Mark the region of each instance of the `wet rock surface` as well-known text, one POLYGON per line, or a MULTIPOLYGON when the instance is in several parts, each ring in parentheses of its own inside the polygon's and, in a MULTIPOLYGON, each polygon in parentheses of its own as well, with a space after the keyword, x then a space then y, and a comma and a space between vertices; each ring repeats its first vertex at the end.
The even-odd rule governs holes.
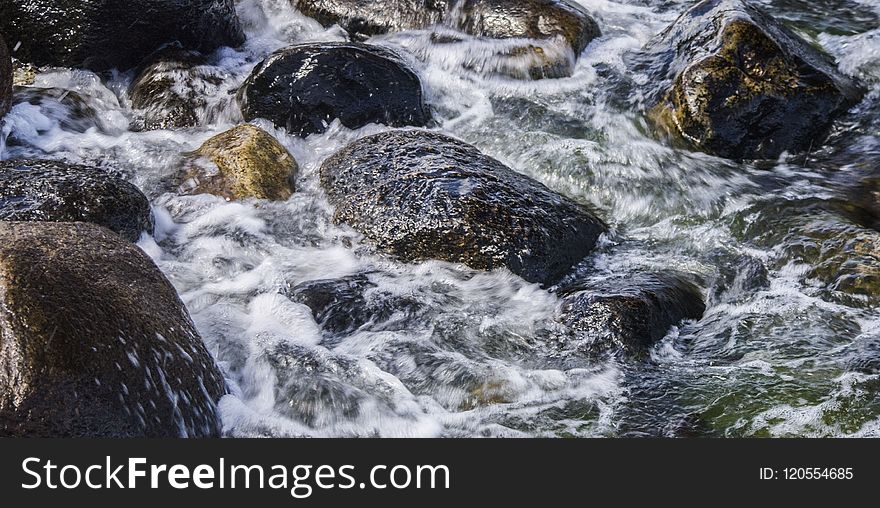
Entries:
POLYGON ((313 43, 293 46, 277 52, 258 65, 239 91, 238 97, 244 119, 265 118, 295 134, 304 136, 325 131, 330 122, 337 118, 348 128, 358 128, 373 122, 394 126, 425 126, 430 120, 430 114, 424 102, 420 79, 396 54, 384 48, 358 43, 313 43))
MULTIPOLYGON (((14 86, 12 99, 14 104, 27 103, 38 107, 57 118, 61 128, 67 131, 83 133, 91 129, 95 129, 102 132, 109 131, 108 127, 95 108, 90 105, 88 99, 75 91, 61 88, 48 88, 28 86, 14 86)), ((11 139, 15 141, 14 134, 11 139)))
POLYGON ((438 23, 442 20, 453 0, 291 0, 292 4, 305 15, 315 19, 324 26, 338 24, 354 37, 365 38, 376 35, 410 29, 424 28, 438 23))
POLYGON ((208 60, 198 52, 176 49, 161 52, 146 65, 133 80, 128 92, 134 109, 138 110, 131 129, 136 131, 193 127, 199 125, 199 114, 207 105, 205 87, 222 83, 223 77, 203 67, 208 60))
POLYGON ((407 261, 433 259, 462 263, 476 269, 488 270, 505 267, 529 281, 552 284, 589 254, 605 226, 590 210, 503 165, 470 145, 439 134, 422 131, 393 131, 366 137, 348 146, 327 160, 321 168, 321 183, 336 210, 335 221, 349 225, 363 234, 381 249, 407 261))
POLYGON ((859 100, 862 91, 852 80, 839 72, 832 59, 752 4, 739 0, 704 0, 685 13, 647 47, 643 63, 652 81, 665 81, 670 84, 659 91, 656 104, 649 114, 658 130, 679 143, 697 150, 732 159, 775 159, 785 152, 803 152, 819 146, 833 120, 859 100))
POLYGON ((135 186, 103 170, 91 167, 46 160, 13 160, 0 162, 0 220, 18 221, 91 222, 108 228, 130 241, 137 241, 142 232, 153 233, 153 220, 148 200, 135 186))
POLYGON ((559 320, 576 332, 579 352, 592 356, 621 353, 630 358, 644 357, 650 347, 665 336, 671 327, 686 319, 701 319, 706 307, 699 288, 679 275, 667 273, 660 273, 623 277, 616 277, 594 283, 569 285, 559 291, 563 298, 558 316, 559 320))
POLYGON ((8 48, 4 42, 2 32, 0 32, 0 117, 6 114, 9 110, 11 106, 11 99, 13 80, 13 71, 12 62, 8 48))
POLYGON ((190 160, 182 187, 186 193, 208 193, 224 197, 231 200, 250 198, 277 200, 286 200, 295 191, 294 180, 298 167, 294 158, 275 138, 265 131, 252 125, 246 124, 234 128, 211 138, 192 154, 196 159, 190 160), (212 167, 206 167, 207 160, 212 167))
POLYGON ((224 379, 204 345, 171 284, 141 250, 100 226, 84 223, 38 223, 0 222, 0 403, 0 435, 41 437, 204 437, 220 434, 215 402, 226 392, 224 379))
POLYGON ((353 332, 369 325, 370 330, 402 330, 422 309, 422 305, 414 298, 393 295, 375 289, 379 287, 365 275, 360 274, 347 277, 310 281, 299 284, 285 291, 292 300, 305 305, 311 309, 316 321, 327 334, 340 335, 353 332))
POLYGON ((237 46, 244 42, 244 36, 232 0, 9 0, 0 4, 0 32, 4 33, 7 40, 22 43, 15 55, 20 59, 39 65, 82 67, 99 71, 113 68, 128 69, 165 44, 179 42, 186 48, 205 52, 212 51, 221 46, 237 46))
POLYGON ((499 39, 517 38, 538 39, 547 39, 560 38, 570 45, 576 55, 581 53, 591 41, 601 35, 598 24, 581 5, 565 0, 465 0, 455 6, 452 16, 455 25, 467 33, 478 36, 499 39))

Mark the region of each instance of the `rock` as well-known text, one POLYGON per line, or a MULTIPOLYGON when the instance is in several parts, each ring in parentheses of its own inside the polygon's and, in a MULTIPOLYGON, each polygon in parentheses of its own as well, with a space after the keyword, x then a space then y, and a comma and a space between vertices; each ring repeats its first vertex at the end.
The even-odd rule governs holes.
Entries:
POLYGON ((802 152, 818 146, 834 118, 859 101, 861 91, 854 82, 840 73, 830 58, 756 7, 741 0, 703 0, 684 14, 646 49, 644 65, 652 82, 664 82, 653 98, 655 104, 649 115, 659 132, 690 148, 731 159, 776 159, 784 152, 802 152))
POLYGON ((497 39, 522 38, 539 40, 560 38, 570 45, 576 56, 580 54, 593 39, 602 35, 596 22, 584 8, 573 2, 566 0, 464 0, 455 7, 452 16, 452 24, 469 34, 497 39))
POLYGON ((0 119, 9 111, 12 104, 11 100, 13 77, 12 61, 8 49, 3 40, 3 36, 0 36, 0 119))
POLYGON ((82 67, 97 71, 114 68, 127 69, 135 66, 144 58, 167 43, 178 42, 187 49, 209 52, 221 46, 237 46, 244 42, 244 35, 234 8, 234 0, 6 0, 0 4, 0 32, 5 33, 7 40, 21 43, 16 53, 17 58, 42 66, 82 67))
POLYGON ((345 127, 358 128, 371 123, 382 123, 392 126, 423 126, 429 122, 430 114, 424 102, 419 78, 396 54, 384 48, 358 43, 309 43, 290 47, 275 53, 258 65, 239 91, 238 98, 245 119, 265 118, 293 133, 303 136, 324 132, 331 121, 338 118, 345 127))
POLYGON ((365 275, 359 274, 341 278, 310 281, 299 284, 285 292, 293 301, 306 305, 311 309, 317 323, 330 335, 348 334, 371 324, 371 329, 386 330, 399 330, 405 328, 407 319, 418 313, 423 306, 413 298, 388 294, 377 290, 377 286, 365 275))
POLYGON ((866 227, 880 231, 880 176, 870 176, 861 180, 855 187, 847 198, 841 203, 844 213, 866 227))
POLYGON ((298 168, 297 164, 292 155, 278 141, 265 131, 252 125, 244 124, 211 138, 192 154, 210 161, 217 170, 212 173, 207 173, 205 165, 194 159, 188 166, 188 173, 184 185, 189 193, 208 193, 224 197, 231 200, 250 198, 278 200, 287 200, 295 190, 293 181, 298 168))
POLYGON ((13 58, 12 61, 13 77, 12 82, 13 86, 30 86, 34 84, 39 70, 33 65, 13 58))
POLYGON ((590 356, 621 352, 628 357, 638 358, 647 354, 648 348, 668 334, 669 328, 684 319, 700 319, 705 311, 702 293, 695 285, 678 276, 662 273, 646 275, 614 277, 597 283, 572 285, 561 290, 559 294, 563 297, 558 316, 559 320, 575 332, 580 343, 578 349, 590 356))
POLYGON ((336 211, 335 222, 349 224, 383 250, 408 261, 432 258, 465 264, 473 268, 488 270, 505 267, 528 281, 551 285, 589 254, 606 226, 587 208, 512 170, 468 144, 439 134, 423 131, 393 131, 366 137, 350 145, 329 158, 321 167, 321 183, 336 211))
POLYGON ((143 231, 153 233, 153 221, 149 201, 134 185, 96 168, 47 160, 12 160, 0 162, 0 220, 19 221, 90 222, 104 226, 132 242, 137 241, 143 231))
POLYGON ((144 252, 102 227, 86 223, 0 222, 0 435, 39 437, 206 437, 220 434, 216 403, 225 392, 225 380, 201 340, 174 288, 144 252))
MULTIPOLYGON (((89 104, 85 97, 74 91, 61 88, 47 88, 27 86, 14 86, 13 91, 13 104, 26 103, 40 107, 49 116, 58 121, 61 128, 65 131, 83 133, 93 128, 103 132, 108 131, 107 127, 96 109, 89 104)), ((14 131, 10 136, 11 140, 17 139, 14 131)))
POLYGON ((132 108, 138 111, 132 125, 132 130, 139 131, 165 129, 169 130, 197 126, 199 122, 199 111, 207 107, 204 90, 206 86, 217 86, 223 82, 223 77, 202 66, 207 63, 207 58, 196 52, 176 49, 162 52, 143 68, 132 82, 128 92, 132 103, 132 108))
POLYGON ((326 27, 338 24, 354 37, 364 39, 371 36, 410 29, 424 28, 441 22, 453 0, 384 0, 380 2, 373 0, 291 0, 291 3, 305 15, 313 18, 326 27))
POLYGON ((355 37, 364 38, 375 35, 412 29, 421 29, 440 24, 461 30, 475 36, 498 39, 520 38, 533 39, 562 39, 579 55, 591 40, 601 35, 599 27, 587 11, 577 3, 566 0, 386 0, 380 2, 370 0, 290 0, 304 14, 315 19, 326 27, 337 23, 355 37))

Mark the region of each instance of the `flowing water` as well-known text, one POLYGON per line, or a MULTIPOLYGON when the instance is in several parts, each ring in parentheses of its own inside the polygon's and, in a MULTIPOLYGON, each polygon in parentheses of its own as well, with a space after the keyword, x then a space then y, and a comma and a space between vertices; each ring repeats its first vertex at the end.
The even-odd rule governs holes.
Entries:
POLYGON ((837 126, 829 144, 771 164, 749 165, 671 148, 652 139, 640 111, 642 93, 653 85, 627 65, 633 54, 691 4, 681 0, 577 0, 595 15, 604 33, 578 59, 571 78, 523 81, 491 73, 498 42, 433 43, 430 30, 388 35, 370 41, 404 51, 420 75, 439 130, 466 140, 513 168, 595 208, 613 229, 576 272, 587 279, 668 269, 692 274, 700 281, 709 308, 702 319, 675 326, 643 362, 572 360, 541 331, 552 327, 558 297, 503 270, 485 273, 437 261, 406 265, 375 252, 352 231, 331 223, 332 210, 317 182, 321 161, 356 138, 387 129, 379 124, 352 131, 334 122, 326 133, 299 139, 260 121, 255 123, 277 136, 299 162, 298 192, 286 202, 227 202, 211 195, 179 196, 166 186, 187 151, 241 121, 232 93, 260 60, 276 49, 296 42, 344 39, 338 28, 326 29, 292 9, 286 0, 241 0, 237 5, 249 38, 245 46, 211 54, 209 70, 225 77, 221 84, 195 83, 210 104, 203 112, 204 127, 178 131, 131 132, 132 113, 126 90, 133 76, 122 72, 101 78, 89 72, 54 69, 39 74, 35 86, 76 91, 91 111, 84 119, 54 101, 16 104, 4 126, 2 157, 48 157, 97 165, 125 175, 151 198, 157 223, 156 233, 139 241, 181 294, 207 344, 225 371, 233 391, 219 403, 228 436, 880 436, 880 376, 853 369, 880 339, 877 286, 863 282, 880 271, 880 233, 859 226, 829 203, 845 202, 847 189, 880 162, 880 4, 874 0, 761 0, 767 9, 834 56, 844 72, 859 77, 871 91, 837 126), (366 325, 343 334, 322 330, 308 308, 283 296, 294 284, 364 273, 373 285, 365 295, 369 306, 387 309, 366 325))

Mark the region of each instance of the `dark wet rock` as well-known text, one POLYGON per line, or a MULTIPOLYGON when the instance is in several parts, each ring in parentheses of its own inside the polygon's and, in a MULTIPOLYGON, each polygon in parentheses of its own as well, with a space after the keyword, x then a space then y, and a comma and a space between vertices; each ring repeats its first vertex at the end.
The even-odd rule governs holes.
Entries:
POLYGON ((11 44, 21 42, 15 55, 20 59, 42 66, 82 67, 98 71, 114 68, 127 69, 135 66, 144 58, 165 44, 177 42, 187 49, 209 52, 221 46, 237 46, 244 42, 244 34, 234 9, 234 0, 4 0, 0 5, 0 30, 11 44))
POLYGON ((853 81, 839 72, 831 58, 756 7, 741 0, 704 0, 689 10, 650 44, 642 58, 651 81, 667 83, 655 90, 654 105, 649 115, 659 131, 685 146, 708 153, 733 159, 776 159, 784 152, 804 152, 819 146, 835 117, 856 103, 862 92, 853 81))
POLYGON ((250 198, 277 200, 287 200, 295 190, 294 180, 298 167, 296 161, 286 148, 267 132, 250 124, 244 124, 212 137, 191 155, 196 157, 188 162, 183 186, 186 193, 208 193, 224 197, 231 200, 250 198), (210 161, 210 168, 204 161, 210 161))
POLYGON ((13 79, 13 72, 12 61, 7 47, 3 40, 2 34, 0 34, 0 119, 8 112, 12 104, 11 99, 13 79))
POLYGON ((137 241, 142 232, 153 232, 153 221, 149 201, 134 185, 97 168, 46 160, 12 160, 0 162, 0 220, 19 221, 90 222, 104 226, 131 241, 137 241))
MULTIPOLYGON (((40 107, 47 115, 58 121, 61 128, 65 131, 83 133, 93 128, 103 132, 108 131, 107 127, 96 109, 89 104, 88 100, 77 92, 61 88, 47 88, 24 86, 15 86, 13 93, 13 104, 28 103, 40 107)), ((15 141, 15 133, 13 132, 10 137, 15 141)))
POLYGON ((576 332, 581 352, 593 356, 620 352, 626 356, 638 358, 645 355, 650 347, 665 336, 671 327, 686 319, 700 319, 705 311, 703 297, 698 287, 677 275, 661 273, 657 274, 616 277, 592 283, 575 284, 562 289, 559 294, 563 297, 558 319, 576 332))
POLYGON ((841 202, 840 206, 844 213, 866 227, 880 231, 880 176, 873 176, 862 179, 849 194, 846 199, 841 202))
POLYGON ((432 258, 465 264, 473 268, 488 270, 505 267, 529 281, 552 284, 588 255, 606 227, 589 209, 512 170, 468 144, 439 134, 423 131, 391 131, 363 138, 330 157, 321 167, 321 183, 336 208, 335 221, 351 225, 382 249, 407 261, 432 258))
POLYGON ((425 126, 430 120, 430 114, 424 102, 419 78, 395 53, 380 47, 357 43, 309 43, 290 47, 277 52, 258 65, 239 91, 239 102, 245 119, 265 118, 293 133, 304 136, 325 131, 330 122, 338 118, 345 127, 358 128, 371 123, 381 123, 393 126, 425 126))
POLYGON ((536 39, 549 39, 560 38, 570 45, 576 55, 581 53, 592 40, 600 36, 601 32, 596 22, 584 8, 574 2, 566 0, 462 0, 453 13, 453 24, 469 34, 497 39, 519 38, 536 39))
POLYGON ((143 251, 102 227, 86 223, 0 222, 0 435, 42 437, 194 437, 217 436, 220 428, 215 404, 225 392, 225 380, 201 340, 174 288, 143 251))
POLYGON ((285 292, 292 300, 305 305, 311 309, 315 319, 324 331, 332 335, 338 335, 350 333, 369 325, 373 330, 395 330, 404 329, 408 320, 419 312, 423 306, 415 298, 393 295, 377 290, 377 286, 366 275, 361 274, 341 278, 310 281, 299 284, 285 292))
POLYGON ((304 14, 315 19, 324 26, 339 25, 355 38, 365 38, 375 35, 411 29, 423 28, 440 23, 454 0, 291 0, 292 4, 304 14))
POLYGON ((132 130, 138 131, 164 129, 175 129, 198 126, 199 122, 199 112, 207 107, 203 87, 212 85, 216 86, 222 83, 223 77, 209 68, 204 67, 208 60, 198 52, 177 49, 161 52, 142 68, 129 87, 129 97, 136 114, 132 124, 132 130))

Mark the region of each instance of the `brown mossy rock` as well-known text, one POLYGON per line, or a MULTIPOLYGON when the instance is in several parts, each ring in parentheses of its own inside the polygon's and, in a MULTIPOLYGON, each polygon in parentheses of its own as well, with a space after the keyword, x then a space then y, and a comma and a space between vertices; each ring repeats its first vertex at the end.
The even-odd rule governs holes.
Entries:
POLYGON ((232 0, 4 0, 0 5, 0 30, 8 41, 21 42, 15 54, 19 59, 41 66, 80 67, 100 71, 116 68, 124 70, 134 67, 143 59, 166 44, 179 43, 186 49, 208 52, 222 46, 237 46, 244 42, 245 38, 232 0))
POLYGON ((143 65, 129 87, 128 93, 135 113, 131 128, 136 131, 156 130, 163 129, 171 130, 199 126, 199 112, 208 105, 199 86, 218 85, 223 82, 223 77, 203 66, 208 62, 206 58, 198 52, 176 49, 170 49, 160 52, 143 65))
POLYGON ((203 437, 220 435, 216 403, 226 390, 223 376, 206 349, 187 312, 170 283, 142 250, 100 226, 86 223, 0 222, 0 436, 59 437, 203 437))
POLYGON ((2 33, 0 31, 0 119, 9 111, 12 104, 12 98, 13 70, 11 57, 7 47, 3 40, 2 33))
POLYGON ((371 36, 411 29, 423 28, 440 23, 454 0, 291 0, 292 4, 305 15, 315 19, 324 26, 339 25, 355 38, 364 39, 371 36))
POLYGON ((564 40, 572 49, 576 56, 580 54, 593 39, 601 36, 601 31, 597 23, 583 7, 574 2, 566 0, 464 0, 453 9, 451 24, 467 33, 478 36, 499 39, 520 38, 541 40, 558 38, 564 40))
POLYGON ((394 126, 424 126, 432 119, 423 98, 421 82, 416 74, 396 53, 382 47, 358 43, 329 42, 300 44, 276 52, 258 65, 239 90, 238 98, 245 121, 263 117, 294 134, 302 136, 324 132, 333 120, 338 119, 344 126, 354 129, 374 122, 394 126))
POLYGON ((660 273, 610 278, 597 282, 573 284, 562 289, 559 293, 563 298, 557 319, 574 331, 579 345, 577 349, 588 356, 601 356, 609 354, 621 354, 629 358, 645 357, 650 347, 665 336, 671 327, 686 319, 700 319, 705 311, 705 305, 702 293, 696 285, 677 274, 660 273))
POLYGON ((251 198, 274 200, 287 200, 295 190, 294 180, 298 167, 294 158, 285 147, 264 130, 249 124, 244 124, 210 138, 191 155, 209 160, 216 168, 216 172, 207 171, 205 165, 196 160, 189 160, 184 186, 187 193, 209 193, 233 200, 251 198))
POLYGON ((686 12, 649 45, 642 59, 652 81, 665 83, 654 92, 649 117, 661 134, 686 147, 731 159, 775 159, 785 152, 803 152, 819 145, 834 119, 858 101, 862 92, 853 81, 839 72, 831 58, 756 7, 742 0, 703 0, 686 12))
POLYGON ((0 220, 14 221, 88 222, 104 226, 130 241, 134 242, 138 240, 142 232, 153 233, 153 218, 149 202, 142 192, 129 182, 98 168, 48 160, 10 160, 0 162, 0 220))
POLYGON ((435 259, 465 264, 475 269, 488 270, 505 267, 529 281, 548 285, 554 283, 589 254, 606 227, 588 208, 552 191, 540 183, 514 171, 470 145, 440 134, 418 130, 405 130, 380 133, 360 139, 329 158, 321 167, 321 183, 336 210, 335 221, 349 225, 364 235, 382 250, 407 261, 435 259))
POLYGON ((12 58, 13 80, 13 87, 30 86, 34 84, 38 73, 38 69, 34 65, 12 58))

